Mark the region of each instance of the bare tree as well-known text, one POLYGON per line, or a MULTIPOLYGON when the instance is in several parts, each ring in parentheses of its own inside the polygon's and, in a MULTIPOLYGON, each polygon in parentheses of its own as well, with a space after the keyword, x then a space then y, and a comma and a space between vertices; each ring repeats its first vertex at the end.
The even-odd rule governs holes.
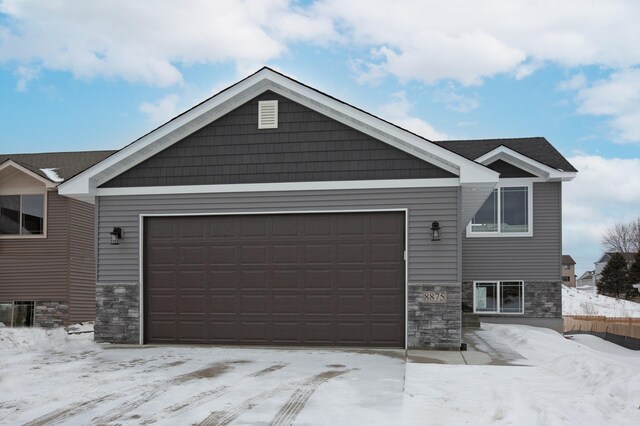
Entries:
POLYGON ((629 252, 636 252, 640 251, 640 216, 629 223, 617 223, 606 231, 602 239, 602 243, 606 250, 608 251, 624 253, 629 252))

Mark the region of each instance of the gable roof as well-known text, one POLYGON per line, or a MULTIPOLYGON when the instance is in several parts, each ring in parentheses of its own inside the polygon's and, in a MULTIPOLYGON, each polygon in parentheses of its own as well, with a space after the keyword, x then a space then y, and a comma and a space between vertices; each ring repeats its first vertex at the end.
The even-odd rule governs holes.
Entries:
POLYGON ((45 153, 19 154, 0 154, 0 166, 10 160, 19 165, 32 172, 40 177, 57 184, 65 180, 68 180, 89 167, 105 159, 116 151, 84 151, 80 152, 67 152, 45 153))
POLYGON ((91 167, 72 179, 61 184, 59 189, 61 194, 91 202, 97 193, 97 187, 156 154, 264 92, 270 90, 287 98, 425 161, 429 162, 456 175, 461 185, 488 186, 493 187, 498 182, 499 174, 479 163, 359 109, 275 71, 265 67, 255 73, 206 100, 133 142, 103 161, 91 167))
POLYGON ((565 265, 575 265, 576 263, 573 258, 569 255, 562 255, 562 264, 565 265))
POLYGON ((432 141, 433 143, 451 150, 469 159, 475 160, 492 151, 501 146, 503 146, 547 166, 562 172, 578 172, 544 137, 528 137, 526 138, 492 139, 460 140, 432 141))
MULTIPOLYGON (((627 262, 633 262, 636 254, 635 252, 622 252, 620 253, 627 262)), ((596 263, 601 263, 606 262, 617 252, 605 252, 601 257, 596 263)))

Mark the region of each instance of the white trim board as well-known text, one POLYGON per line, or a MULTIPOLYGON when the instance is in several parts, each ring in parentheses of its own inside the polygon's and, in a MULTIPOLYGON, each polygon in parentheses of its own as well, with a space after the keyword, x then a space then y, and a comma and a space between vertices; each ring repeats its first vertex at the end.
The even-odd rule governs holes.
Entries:
POLYGON ((387 180, 341 181, 297 182, 244 184, 209 185, 160 186, 117 188, 99 188, 95 191, 97 196, 119 196, 142 195, 177 194, 220 193, 251 192, 303 191, 310 190, 363 189, 406 188, 447 187, 459 186, 459 178, 440 178, 438 179, 421 179, 387 180))
POLYGON ((500 146, 485 154, 479 157, 474 160, 482 164, 488 165, 498 160, 504 161, 535 175, 543 178, 548 181, 570 181, 574 179, 577 173, 575 172, 568 172, 556 169, 546 165, 519 153, 501 144, 500 146))
POLYGON ((405 323, 404 332, 405 341, 404 346, 405 351, 408 347, 408 295, 409 273, 409 208, 392 208, 390 209, 354 209, 338 210, 334 209, 328 210, 298 211, 269 211, 255 212, 251 211, 229 212, 185 213, 143 213, 139 215, 138 249, 139 255, 139 345, 144 345, 144 259, 144 218, 149 217, 177 217, 200 216, 233 216, 289 214, 312 214, 335 213, 367 213, 400 212, 404 213, 404 263, 405 277, 404 284, 405 288, 404 319, 405 323))
POLYGON ((331 97, 267 68, 263 68, 259 71, 172 120, 107 158, 60 185, 59 190, 62 195, 83 199, 94 198, 97 187, 182 139, 188 135, 221 117, 247 101, 266 91, 271 90, 397 148, 460 176, 460 182, 497 182, 499 174, 481 164, 454 153, 414 134, 331 97))

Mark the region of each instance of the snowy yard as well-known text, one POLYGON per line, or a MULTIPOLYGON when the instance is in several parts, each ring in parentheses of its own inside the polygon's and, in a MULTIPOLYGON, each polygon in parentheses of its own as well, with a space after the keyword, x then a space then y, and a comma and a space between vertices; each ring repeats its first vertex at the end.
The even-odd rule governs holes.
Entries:
POLYGON ((298 424, 389 424, 454 425, 459 424, 640 425, 640 353, 621 348, 592 336, 581 335, 569 340, 552 331, 524 326, 485 325, 477 334, 487 353, 505 348, 520 355, 514 366, 476 365, 454 365, 407 363, 394 352, 384 354, 326 350, 182 347, 113 347, 94 344, 90 333, 66 337, 63 331, 0 329, 0 423, 7 424, 298 424))
POLYGON ((596 316, 619 317, 640 317, 640 303, 633 302, 614 298, 594 293, 588 290, 580 290, 563 286, 562 291, 563 315, 583 315, 596 316))

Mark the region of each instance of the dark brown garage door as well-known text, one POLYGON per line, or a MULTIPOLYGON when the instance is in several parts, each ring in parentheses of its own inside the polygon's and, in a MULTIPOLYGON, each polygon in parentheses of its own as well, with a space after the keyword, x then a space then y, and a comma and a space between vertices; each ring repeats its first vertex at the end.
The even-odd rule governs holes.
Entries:
POLYGON ((144 240, 144 307, 145 341, 151 343, 194 343, 403 347, 405 330, 404 249, 404 212, 377 212, 373 213, 300 214, 175 217, 151 217, 145 219, 144 240))

